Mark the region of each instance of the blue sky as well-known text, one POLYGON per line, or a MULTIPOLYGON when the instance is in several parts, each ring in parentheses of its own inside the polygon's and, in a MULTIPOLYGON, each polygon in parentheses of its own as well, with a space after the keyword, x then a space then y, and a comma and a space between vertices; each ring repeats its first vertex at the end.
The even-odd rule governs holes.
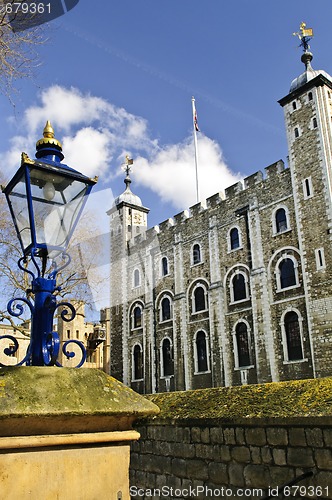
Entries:
MULTIPOLYGON (((132 188, 150 210, 149 225, 154 225, 195 203, 194 156, 192 129, 191 96, 195 95, 199 127, 199 165, 202 199, 281 158, 286 160, 287 152, 282 109, 276 101, 288 93, 291 80, 303 71, 297 37, 292 36, 302 20, 314 29, 315 36, 310 46, 314 54, 313 67, 332 73, 330 50, 332 36, 329 23, 332 12, 331 1, 317 0, 314 5, 306 0, 279 1, 215 0, 125 0, 109 2, 81 0, 74 9, 47 26, 49 40, 39 51, 41 64, 35 71, 34 80, 18 82, 19 91, 14 97, 15 109, 5 98, 1 98, 1 123, 0 159, 9 177, 18 164, 20 151, 24 150, 33 156, 35 141, 40 137, 46 118, 51 120, 58 138, 63 141, 65 160, 72 167, 89 174, 100 176, 98 190, 110 188, 115 196, 123 191, 123 176, 120 167, 127 152, 135 159, 132 188)), ((101 197, 103 208, 110 208, 112 195, 108 189, 101 197)))

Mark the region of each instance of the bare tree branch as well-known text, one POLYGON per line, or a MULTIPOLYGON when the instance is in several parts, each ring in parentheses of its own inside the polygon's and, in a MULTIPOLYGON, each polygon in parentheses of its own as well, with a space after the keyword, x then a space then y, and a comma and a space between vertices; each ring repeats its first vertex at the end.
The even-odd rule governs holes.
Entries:
POLYGON ((8 5, 15 6, 16 10, 18 5, 27 4, 23 0, 11 1, 0 0, 0 91, 10 98, 14 90, 14 82, 24 78, 32 78, 35 69, 39 64, 39 59, 37 55, 37 48, 47 41, 45 28, 40 25, 18 31, 14 31, 12 25, 13 21, 29 25, 29 16, 19 16, 19 11, 8 16, 8 5))

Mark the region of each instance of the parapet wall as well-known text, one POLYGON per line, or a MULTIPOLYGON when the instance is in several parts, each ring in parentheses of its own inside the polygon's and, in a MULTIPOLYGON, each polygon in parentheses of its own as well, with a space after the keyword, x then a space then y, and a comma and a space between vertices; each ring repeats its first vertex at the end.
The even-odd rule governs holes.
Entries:
POLYGON ((278 182, 278 175, 284 172, 290 173, 288 169, 286 169, 283 161, 280 160, 264 169, 264 174, 260 171, 256 172, 231 186, 225 189, 224 193, 219 192, 211 196, 204 202, 198 203, 190 207, 189 211, 185 210, 149 229, 143 234, 137 236, 130 241, 131 248, 145 240, 152 240, 155 236, 167 231, 172 227, 176 228, 188 220, 196 217, 207 210, 215 209, 215 207, 224 203, 230 203, 236 207, 239 203, 243 204, 242 198, 247 194, 248 202, 253 199, 258 185, 262 183, 269 183, 278 182))
POLYGON ((322 379, 229 388, 209 389, 149 396, 161 409, 160 415, 152 419, 138 422, 136 429, 142 434, 140 440, 132 444, 131 461, 131 498, 170 498, 183 500, 187 498, 211 499, 224 498, 311 498, 332 499, 332 406, 330 396, 332 385, 332 379, 322 379), (281 485, 307 473, 309 477, 285 489, 286 497, 281 496, 281 485))

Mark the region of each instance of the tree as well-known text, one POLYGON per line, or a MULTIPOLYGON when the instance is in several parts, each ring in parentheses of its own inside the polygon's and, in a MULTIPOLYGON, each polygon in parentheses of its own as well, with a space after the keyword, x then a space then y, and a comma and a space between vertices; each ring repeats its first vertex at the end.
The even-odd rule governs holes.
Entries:
POLYGON ((14 81, 32 76, 34 68, 38 65, 38 60, 36 48, 46 42, 45 32, 44 28, 40 25, 28 27, 31 25, 31 15, 22 15, 22 7, 30 4, 23 0, 0 0, 0 91, 10 98, 14 87, 14 81), (22 29, 17 31, 18 24, 22 29))

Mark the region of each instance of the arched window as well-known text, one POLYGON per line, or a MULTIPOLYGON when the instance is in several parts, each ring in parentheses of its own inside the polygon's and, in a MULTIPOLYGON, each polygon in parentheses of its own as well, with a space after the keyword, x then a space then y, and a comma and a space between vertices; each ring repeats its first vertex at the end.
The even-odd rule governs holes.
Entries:
POLYGON ((317 123, 317 119, 315 116, 312 120, 312 122, 313 128, 317 128, 318 127, 317 123))
POLYGON ((286 339, 287 347, 288 360, 291 361, 299 360, 303 359, 303 354, 301 338, 299 319, 297 313, 294 311, 290 311, 286 313, 284 319, 284 323, 286 339))
POLYGON ((204 331, 200 331, 196 333, 195 346, 195 364, 196 372, 205 372, 209 370, 208 359, 208 352, 206 335, 204 331))
POLYGON ((194 291, 194 311, 192 312, 197 312, 201 311, 206 310, 206 303, 205 290, 203 286, 197 286, 194 291))
POLYGON ((161 316, 160 314, 161 321, 166 321, 170 319, 171 317, 171 303, 169 298, 168 297, 164 297, 161 302, 160 311, 161 309, 161 316))
POLYGON ((231 229, 230 234, 230 249, 232 250, 236 249, 240 247, 240 243, 239 232, 238 228, 235 228, 235 227, 231 229))
POLYGON ((295 138, 298 138, 300 134, 299 135, 299 130, 297 126, 294 130, 294 134, 295 138))
POLYGON ((309 101, 313 100, 313 96, 312 92, 309 92, 308 95, 308 99, 309 101))
POLYGON ((134 287, 136 287, 140 286, 140 273, 138 269, 135 269, 134 272, 134 287))
POLYGON ((174 374, 174 373, 173 351, 171 342, 169 338, 165 338, 162 343, 162 367, 161 372, 162 376, 170 376, 174 374))
POLYGON ((143 379, 143 352, 142 347, 140 344, 136 344, 133 349, 133 373, 132 371, 133 376, 133 380, 139 380, 143 379))
POLYGON ((232 302, 240 301, 241 300, 245 300, 247 297, 247 287, 245 277, 243 273, 240 272, 235 274, 232 278, 231 283, 231 296, 232 302))
POLYGON ((192 263, 193 265, 197 264, 201 262, 201 250, 200 245, 196 243, 193 247, 192 250, 192 263))
POLYGON ((133 328, 141 328, 142 326, 142 310, 140 306, 136 306, 133 311, 133 328))
POLYGON ((250 365, 250 350, 249 337, 248 333, 247 326, 244 322, 237 323, 235 335, 236 340, 237 354, 238 367, 244 367, 250 365))
POLYGON ((168 261, 167 257, 163 257, 161 261, 161 270, 162 276, 165 276, 169 274, 168 265, 168 261))
POLYGON ((275 216, 276 232, 279 233, 287 230, 288 226, 287 225, 287 216, 286 211, 284 208, 280 208, 276 211, 275 216))
POLYGON ((297 283, 295 267, 293 259, 288 258, 284 258, 280 263, 279 265, 280 281, 280 288, 282 289, 297 285, 297 283))

